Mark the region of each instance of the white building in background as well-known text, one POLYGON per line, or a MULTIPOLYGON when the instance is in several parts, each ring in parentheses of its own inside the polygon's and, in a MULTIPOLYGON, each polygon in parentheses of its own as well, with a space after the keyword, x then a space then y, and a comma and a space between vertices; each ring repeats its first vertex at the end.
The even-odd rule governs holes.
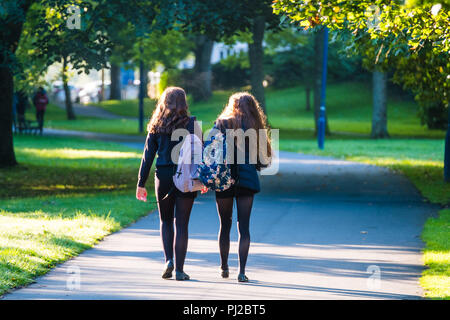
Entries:
POLYGON ((231 55, 236 55, 242 52, 245 53, 248 51, 248 45, 249 44, 245 43, 238 42, 233 45, 228 45, 221 43, 214 43, 214 44, 211 57, 211 63, 214 64, 220 61, 221 60, 226 58, 231 55))
MULTIPOLYGON (((215 42, 213 46, 211 57, 211 64, 215 64, 231 55, 236 55, 242 52, 246 53, 248 50, 248 44, 244 43, 238 42, 233 45, 227 45, 223 43, 217 43, 215 42)), ((195 58, 192 54, 189 57, 181 61, 178 65, 178 69, 190 69, 194 67, 195 63, 195 58)))

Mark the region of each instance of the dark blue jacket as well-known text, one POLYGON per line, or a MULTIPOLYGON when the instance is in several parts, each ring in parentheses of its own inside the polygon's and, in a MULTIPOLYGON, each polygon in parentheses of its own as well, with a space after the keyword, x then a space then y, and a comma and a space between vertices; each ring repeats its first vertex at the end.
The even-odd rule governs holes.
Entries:
MULTIPOLYGON (((146 140, 145 145, 138 176, 138 187, 144 187, 149 175, 155 156, 158 155, 156 162, 156 167, 163 166, 175 166, 171 158, 172 149, 181 141, 182 141, 183 137, 180 137, 178 141, 171 141, 171 134, 161 133, 148 133, 146 140)), ((195 117, 191 117, 187 128, 188 130, 192 130, 194 123, 195 117)))

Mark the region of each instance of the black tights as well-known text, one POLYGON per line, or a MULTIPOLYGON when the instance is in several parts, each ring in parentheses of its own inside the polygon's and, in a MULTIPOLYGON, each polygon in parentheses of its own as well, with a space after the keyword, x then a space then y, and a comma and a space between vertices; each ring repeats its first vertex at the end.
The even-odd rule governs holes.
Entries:
POLYGON ((190 215, 194 200, 194 198, 182 198, 171 196, 157 203, 160 215, 160 230, 166 262, 174 259, 174 248, 175 250, 175 267, 176 271, 183 271, 183 268, 187 250, 188 242, 188 226, 190 215), (165 219, 161 217, 174 217, 175 219, 171 218, 165 219), (175 224, 175 233, 174 230, 174 222, 175 224), (173 216, 175 209, 175 216, 173 216), (174 244, 174 239, 175 241, 175 247, 174 244))
MULTIPOLYGON (((250 217, 253 201, 253 196, 238 196, 236 200, 238 220, 239 244, 239 265, 240 269, 239 273, 245 274, 245 270, 250 244, 250 234, 249 229, 250 217)), ((216 198, 216 203, 220 221, 220 228, 218 237, 221 261, 221 266, 222 270, 228 269, 228 260, 230 245, 230 232, 232 223, 233 197, 228 198, 216 198)))

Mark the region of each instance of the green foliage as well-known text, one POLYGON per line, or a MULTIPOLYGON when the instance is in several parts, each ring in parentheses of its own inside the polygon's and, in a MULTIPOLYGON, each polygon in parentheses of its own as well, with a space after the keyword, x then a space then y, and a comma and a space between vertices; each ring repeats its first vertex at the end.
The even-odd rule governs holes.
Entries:
MULTIPOLYGON (((312 77, 314 68, 314 33, 301 31, 293 29, 288 29, 275 33, 268 33, 268 37, 265 59, 265 70, 272 80, 275 87, 289 87, 300 83, 313 85, 313 81, 312 77)), ((334 81, 339 80, 343 81, 367 79, 367 73, 362 67, 362 58, 358 55, 348 55, 342 43, 338 41, 331 41, 328 50, 328 76, 329 80, 334 81)))
POLYGON ((213 80, 213 84, 215 88, 222 89, 238 88, 243 86, 248 85, 250 77, 250 66, 248 57, 248 53, 240 52, 237 54, 231 55, 212 66, 213 80))
POLYGON ((133 47, 133 60, 137 62, 143 59, 144 63, 148 68, 153 69, 158 65, 162 65, 166 69, 175 69, 178 63, 188 55, 193 48, 193 43, 179 31, 171 30, 163 33, 163 32, 156 30, 141 37, 137 39, 137 40, 133 47), (142 53, 139 51, 142 46, 142 53))
POLYGON ((296 2, 285 0, 279 0, 274 3, 274 13, 281 14, 307 28, 324 25, 335 31, 348 43, 349 49, 363 54, 367 59, 365 65, 368 67, 394 70, 394 80, 413 91, 424 115, 428 113, 428 108, 437 106, 442 109, 447 107, 450 100, 449 93, 450 56, 450 29, 449 4, 438 5, 433 2, 425 1, 420 1, 403 5, 399 2, 386 0, 349 2, 335 1, 320 2, 318 1, 296 2))

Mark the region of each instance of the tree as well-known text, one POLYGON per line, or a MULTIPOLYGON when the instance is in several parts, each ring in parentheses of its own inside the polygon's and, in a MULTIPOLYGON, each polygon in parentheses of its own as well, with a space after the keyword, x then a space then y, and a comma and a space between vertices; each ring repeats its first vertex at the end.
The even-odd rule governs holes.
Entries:
MULTIPOLYGON (((423 114, 427 114, 431 110, 448 108, 450 100, 448 75, 450 74, 450 28, 449 3, 435 3, 435 1, 408 1, 404 4, 400 2, 386 0, 347 2, 337 0, 324 2, 315 1, 303 2, 295 2, 287 0, 277 0, 274 4, 274 12, 285 16, 305 27, 314 27, 319 24, 323 24, 343 34, 348 34, 347 29, 351 32, 350 38, 356 46, 360 46, 365 49, 369 47, 376 52, 373 63, 386 66, 394 72, 393 79, 413 92, 423 114)), ((448 148, 450 144, 450 125, 448 125, 446 140, 446 155, 450 154, 448 148)), ((444 167, 446 173, 450 171, 450 157, 446 156, 444 167)), ((446 180, 450 182, 450 176, 446 176, 446 180)))
MULTIPOLYGON (((324 37, 325 35, 324 28, 323 28, 314 33, 314 54, 313 61, 314 59, 313 78, 314 83, 313 86, 313 97, 314 113, 315 135, 319 134, 318 133, 318 123, 320 114, 321 100, 322 75, 323 69, 323 62, 324 54, 323 56, 324 44, 324 37)), ((328 117, 329 116, 325 115, 325 135, 330 133, 328 121, 328 117)))
POLYGON ((248 44, 249 51, 250 71, 250 81, 253 95, 255 96, 263 110, 266 112, 265 106, 266 106, 263 82, 264 80, 264 70, 263 66, 264 58, 263 41, 266 21, 264 16, 260 15, 255 17, 252 22, 251 30, 252 36, 252 42, 248 44))
POLYGON ((62 61, 63 59, 61 74, 62 76, 63 88, 65 95, 65 102, 66 112, 68 120, 75 120, 76 118, 73 108, 72 99, 69 86, 68 83, 68 77, 69 69, 67 63, 67 58, 63 56, 62 61))
POLYGON ((252 33, 252 41, 248 43, 249 49, 249 55, 251 75, 250 80, 253 94, 260 104, 266 114, 266 106, 263 82, 265 77, 263 65, 264 59, 263 41, 266 28, 270 30, 278 29, 280 21, 278 17, 273 14, 271 5, 273 1, 267 0, 254 1, 248 0, 245 4, 245 14, 250 14, 250 25, 247 29, 252 33))
POLYGON ((426 112, 429 108, 438 105, 444 108, 449 104, 449 83, 447 76, 450 72, 449 54, 450 50, 450 18, 448 12, 449 4, 435 4, 424 1, 416 1, 413 5, 407 1, 405 5, 395 1, 383 0, 372 1, 344 2, 338 0, 323 2, 314 1, 297 3, 286 0, 279 0, 274 3, 274 11, 278 14, 282 14, 306 28, 314 27, 324 24, 339 34, 354 51, 366 56, 366 68, 371 64, 373 69, 390 70, 394 72, 393 79, 414 93, 419 106, 426 112))
POLYGON ((204 0, 184 0, 179 2, 176 16, 180 24, 180 28, 193 34, 203 34, 211 40, 216 40, 235 35, 241 32, 252 32, 252 38, 249 44, 249 53, 251 69, 251 79, 252 91, 263 108, 265 107, 265 101, 263 83, 264 78, 263 61, 263 53, 262 42, 265 30, 277 28, 279 23, 279 18, 272 13, 271 0, 230 0, 226 1, 204 0))
POLYGON ((193 41, 195 45, 194 50, 195 59, 194 72, 194 77, 193 81, 194 83, 192 93, 195 101, 199 101, 206 100, 210 98, 212 94, 212 81, 211 58, 212 51, 213 49, 214 41, 207 36, 203 34, 198 34, 193 37, 193 41))
POLYGON ((17 67, 14 56, 20 39, 24 22, 23 17, 29 9, 31 5, 31 1, 16 1, 10 0, 2 2, 2 11, 5 11, 0 17, 0 97, 1 101, 0 106, 0 166, 11 166, 17 164, 14 152, 12 129, 12 109, 14 84, 13 81, 13 75, 17 67))
POLYGON ((111 83, 110 88, 110 93, 109 100, 121 100, 121 69, 120 64, 111 61, 110 64, 110 79, 111 83))
POLYGON ((73 17, 73 13, 67 9, 73 4, 63 0, 5 0, 0 3, 0 138, 0 166, 10 166, 16 164, 13 145, 12 124, 12 99, 14 87, 13 74, 19 70, 17 59, 15 55, 25 22, 33 24, 35 56, 45 62, 47 66, 66 57, 68 62, 77 70, 84 70, 88 73, 91 68, 100 69, 105 66, 111 45, 107 33, 107 26, 113 23, 123 24, 130 22, 141 30, 169 29, 172 25, 173 12, 175 8, 172 1, 155 0, 149 1, 131 2, 124 0, 107 0, 75 2, 82 13, 80 28, 68 29, 67 21, 73 17), (65 34, 63 39, 58 35, 65 34))
POLYGON ((387 75, 385 72, 377 71, 373 71, 372 83, 373 89, 373 107, 372 126, 371 137, 376 139, 381 138, 385 138, 389 137, 387 129, 387 75))

